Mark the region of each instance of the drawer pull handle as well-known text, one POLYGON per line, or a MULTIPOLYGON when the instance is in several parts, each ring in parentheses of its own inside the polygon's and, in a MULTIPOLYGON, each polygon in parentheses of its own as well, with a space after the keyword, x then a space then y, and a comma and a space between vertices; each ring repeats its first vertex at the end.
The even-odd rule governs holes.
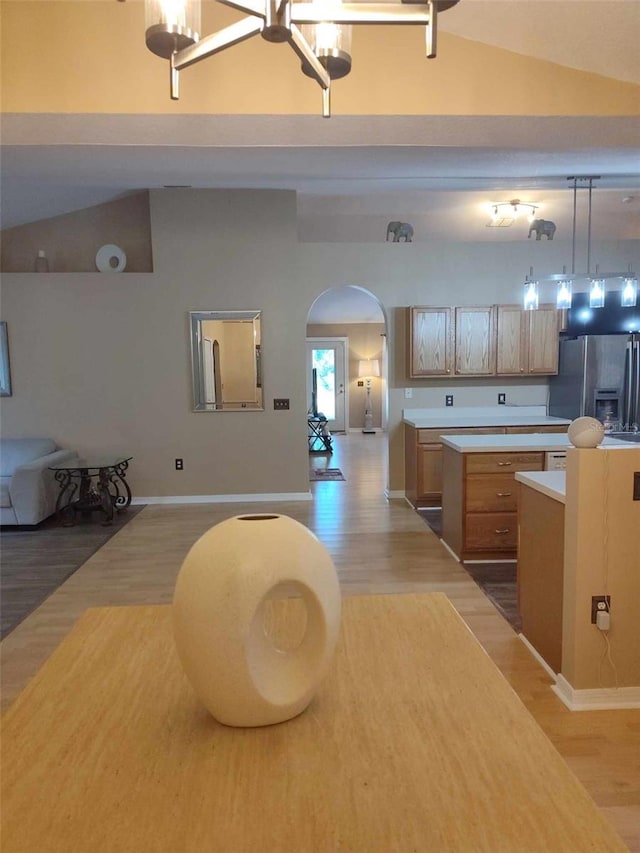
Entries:
POLYGON ((505 492, 507 493, 499 492, 497 494, 498 497, 503 497, 510 496, 513 494, 510 492, 505 492))
POLYGON ((499 467, 500 466, 511 466, 513 463, 510 461, 501 461, 497 463, 499 467))
POLYGON ((510 529, 508 528, 504 528, 506 529, 496 529, 495 532, 497 534, 502 535, 506 534, 510 532, 510 529))

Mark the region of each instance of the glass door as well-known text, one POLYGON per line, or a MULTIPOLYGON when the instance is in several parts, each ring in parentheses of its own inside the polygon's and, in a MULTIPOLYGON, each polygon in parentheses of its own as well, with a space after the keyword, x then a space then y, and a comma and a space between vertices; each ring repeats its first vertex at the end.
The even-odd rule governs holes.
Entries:
POLYGON ((315 370, 315 396, 316 412, 325 416, 328 422, 328 427, 331 432, 344 432, 346 428, 345 417, 346 406, 345 402, 346 394, 345 382, 346 370, 346 339, 314 339, 307 339, 307 363, 308 409, 313 407, 314 375, 315 370))

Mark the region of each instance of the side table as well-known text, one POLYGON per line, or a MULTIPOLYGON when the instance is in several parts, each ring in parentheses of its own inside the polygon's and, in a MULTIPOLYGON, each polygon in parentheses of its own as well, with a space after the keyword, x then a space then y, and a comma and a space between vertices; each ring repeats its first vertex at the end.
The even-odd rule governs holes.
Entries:
POLYGON ((60 486, 60 492, 56 505, 56 511, 64 526, 70 526, 75 524, 76 513, 88 514, 97 510, 104 514, 103 526, 111 524, 116 510, 126 509, 130 505, 132 497, 130 489, 125 477, 131 456, 113 456, 78 460, 74 466, 64 464, 51 467, 60 486))

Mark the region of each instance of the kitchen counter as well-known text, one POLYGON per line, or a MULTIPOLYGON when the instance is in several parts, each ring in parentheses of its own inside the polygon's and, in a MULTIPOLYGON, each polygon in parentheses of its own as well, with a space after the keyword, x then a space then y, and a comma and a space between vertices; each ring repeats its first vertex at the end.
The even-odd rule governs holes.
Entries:
POLYGON ((497 407, 472 407, 421 409, 403 409, 403 422, 417 429, 434 428, 459 428, 525 426, 550 426, 569 425, 571 420, 547 416, 545 407, 541 406, 510 407, 501 406, 497 407))
MULTIPOLYGON (((442 435, 441 443, 461 453, 477 453, 549 451, 568 449, 573 446, 566 434, 524 434, 499 435, 442 435)), ((629 448, 635 445, 622 440, 605 437, 601 445, 608 448, 614 447, 629 448)))
POLYGON ((561 503, 565 504, 566 480, 566 471, 543 471, 541 472, 516 472, 515 479, 525 485, 561 503))

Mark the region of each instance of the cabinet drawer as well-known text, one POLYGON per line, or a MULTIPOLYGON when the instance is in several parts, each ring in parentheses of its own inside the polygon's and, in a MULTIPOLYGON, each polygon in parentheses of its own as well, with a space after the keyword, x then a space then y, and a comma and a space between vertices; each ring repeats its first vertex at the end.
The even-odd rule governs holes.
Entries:
POLYGON ((487 434, 504 434, 505 428, 495 427, 479 428, 475 427, 471 428, 453 428, 429 428, 417 430, 418 435, 417 440, 419 444, 436 443, 440 443, 440 437, 444 435, 464 435, 487 434))
POLYGON ((481 473, 505 473, 519 471, 540 471, 544 469, 544 452, 524 452, 518 453, 505 452, 501 453, 476 453, 466 454, 466 474, 481 473))
POLYGON ((470 513, 466 515, 465 548, 481 550, 500 550, 511 551, 517 548, 517 512, 507 512, 505 513, 484 513, 478 514, 470 513))
POLYGON ((551 426, 548 425, 544 426, 516 427, 506 427, 506 434, 530 434, 553 433, 566 434, 568 429, 568 425, 555 425, 551 426))
POLYGON ((516 484, 513 474, 478 474, 467 476, 465 506, 467 512, 515 512, 517 508, 517 499, 516 484))

